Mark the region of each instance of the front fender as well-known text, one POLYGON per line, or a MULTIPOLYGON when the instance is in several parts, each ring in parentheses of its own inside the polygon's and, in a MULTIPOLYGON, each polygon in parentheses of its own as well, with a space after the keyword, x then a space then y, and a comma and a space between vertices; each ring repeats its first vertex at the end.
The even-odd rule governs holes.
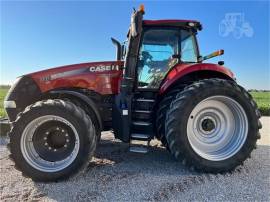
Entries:
POLYGON ((52 90, 54 91, 50 91, 49 94, 54 95, 68 95, 76 98, 82 101, 94 112, 100 127, 101 130, 103 127, 102 120, 100 114, 99 110, 98 112, 98 107, 92 100, 92 99, 80 92, 69 90, 52 90))

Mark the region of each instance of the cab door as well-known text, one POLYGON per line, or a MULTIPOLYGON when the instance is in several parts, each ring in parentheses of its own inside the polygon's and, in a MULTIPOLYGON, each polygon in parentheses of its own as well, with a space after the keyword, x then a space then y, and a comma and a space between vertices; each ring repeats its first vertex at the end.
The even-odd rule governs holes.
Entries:
POLYGON ((145 30, 141 42, 141 46, 139 51, 139 55, 137 73, 137 89, 158 89, 162 81, 170 69, 179 62, 180 58, 180 53, 179 55, 180 47, 180 30, 176 28, 166 28, 153 28, 145 30))

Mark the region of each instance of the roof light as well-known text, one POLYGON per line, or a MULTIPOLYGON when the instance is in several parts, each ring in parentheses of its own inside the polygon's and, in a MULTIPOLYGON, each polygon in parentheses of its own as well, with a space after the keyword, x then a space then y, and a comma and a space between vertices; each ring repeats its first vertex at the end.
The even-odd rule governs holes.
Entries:
POLYGON ((195 23, 191 22, 189 22, 188 25, 192 27, 196 26, 195 25, 195 23))

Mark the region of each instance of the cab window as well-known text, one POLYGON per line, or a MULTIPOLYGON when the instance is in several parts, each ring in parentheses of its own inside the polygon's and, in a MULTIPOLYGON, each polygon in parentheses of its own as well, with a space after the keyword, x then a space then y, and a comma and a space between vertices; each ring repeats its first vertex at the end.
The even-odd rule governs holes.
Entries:
POLYGON ((186 30, 182 30, 181 33, 181 61, 184 62, 189 62, 194 63, 192 62, 197 62, 197 57, 196 42, 193 34, 190 32, 186 30))
POLYGON ((139 54, 138 71, 138 88, 158 88, 164 77, 171 67, 175 65, 178 61, 177 55, 179 55, 178 51, 179 49, 179 37, 180 35, 178 30, 170 29, 150 29, 152 30, 147 30, 144 34, 139 54))

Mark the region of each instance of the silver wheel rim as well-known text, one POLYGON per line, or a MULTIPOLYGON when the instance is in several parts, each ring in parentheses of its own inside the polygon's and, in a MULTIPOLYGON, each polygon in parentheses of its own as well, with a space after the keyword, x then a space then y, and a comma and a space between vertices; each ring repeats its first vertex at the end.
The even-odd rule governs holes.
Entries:
POLYGON ((79 149, 79 137, 77 132, 75 128, 70 122, 63 118, 58 116, 52 115, 45 115, 47 116, 42 116, 33 120, 27 125, 22 134, 20 143, 21 149, 23 156, 28 163, 29 165, 38 170, 45 172, 56 172, 62 170, 70 165, 75 159, 78 153, 79 149), (71 128, 75 136, 75 145, 73 150, 70 155, 66 158, 62 160, 58 161, 48 161, 41 158, 34 147, 32 139, 35 132, 39 126, 49 121, 57 121, 61 122, 65 124, 71 128))
POLYGON ((194 107, 189 117, 187 124, 187 134, 188 140, 192 148, 197 154, 205 159, 213 161, 219 161, 227 159, 231 157, 237 153, 242 147, 246 140, 248 131, 248 121, 247 116, 244 110, 240 104, 231 98, 224 96, 212 96, 202 101, 194 107))

